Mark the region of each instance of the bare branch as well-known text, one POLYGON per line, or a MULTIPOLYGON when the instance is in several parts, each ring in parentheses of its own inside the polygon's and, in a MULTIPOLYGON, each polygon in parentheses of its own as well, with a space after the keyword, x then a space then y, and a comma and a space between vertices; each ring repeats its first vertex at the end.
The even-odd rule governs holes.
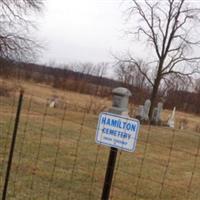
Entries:
POLYGON ((120 60, 127 63, 133 63, 137 67, 140 72, 152 86, 152 92, 151 97, 152 105, 150 109, 150 116, 151 116, 154 103, 161 83, 172 75, 175 77, 183 78, 184 76, 189 79, 191 77, 196 73, 200 73, 200 57, 195 55, 190 55, 189 51, 196 47, 200 47, 200 41, 198 38, 198 32, 195 32, 200 24, 200 3, 196 1, 195 3, 191 4, 186 0, 167 0, 163 1, 157 0, 152 1, 146 0, 132 0, 132 8, 129 8, 129 17, 133 15, 138 21, 138 25, 130 32, 138 35, 142 35, 144 40, 141 42, 146 42, 151 45, 152 53, 148 56, 151 61, 144 61, 151 64, 146 65, 148 66, 152 72, 151 76, 143 71, 141 67, 133 56, 128 55, 128 59, 120 60), (155 62, 151 63, 152 59, 155 62))
POLYGON ((145 70, 144 72, 141 66, 141 63, 130 56, 128 59, 119 59, 118 57, 118 63, 125 63, 132 64, 137 67, 137 68, 142 75, 146 78, 149 83, 153 86, 153 83, 147 74, 147 73, 145 70))
POLYGON ((0 0, 0 53, 0 57, 4 57, 10 59, 17 59, 28 58, 32 57, 34 48, 38 50, 39 46, 34 40, 30 38, 29 33, 29 28, 34 26, 32 22, 28 19, 28 15, 31 11, 36 12, 41 11, 43 4, 43 0, 19 0, 21 1, 13 0, 0 0))

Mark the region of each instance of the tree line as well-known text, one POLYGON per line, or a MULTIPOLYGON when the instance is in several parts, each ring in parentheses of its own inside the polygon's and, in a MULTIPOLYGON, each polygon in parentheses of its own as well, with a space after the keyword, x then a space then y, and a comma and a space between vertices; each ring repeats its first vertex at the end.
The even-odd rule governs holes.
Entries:
MULTIPOLYGON (((74 91, 80 93, 88 94, 103 97, 109 97, 113 88, 122 86, 128 88, 132 93, 131 102, 135 104, 143 104, 146 99, 150 98, 151 94, 151 88, 145 80, 142 74, 138 72, 136 68, 126 65, 117 65, 115 70, 117 80, 110 79, 105 77, 107 65, 106 63, 93 64, 91 63, 81 63, 65 65, 61 68, 53 66, 49 66, 23 62, 18 62, 4 59, 0 59, 0 76, 5 79, 16 78, 14 79, 23 80, 46 84, 58 89, 74 91)), ((191 88, 188 88, 188 84, 183 84, 182 79, 173 79, 173 83, 170 83, 170 88, 168 85, 164 85, 159 89, 156 102, 163 101, 166 109, 173 109, 174 105, 179 110, 200 114, 200 80, 196 81, 191 88)))

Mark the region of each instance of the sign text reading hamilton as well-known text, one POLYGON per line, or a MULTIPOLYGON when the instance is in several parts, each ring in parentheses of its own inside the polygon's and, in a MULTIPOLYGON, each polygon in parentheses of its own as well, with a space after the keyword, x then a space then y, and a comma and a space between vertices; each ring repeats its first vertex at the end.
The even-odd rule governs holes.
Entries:
POLYGON ((96 139, 97 143, 103 144, 121 149, 128 151, 134 151, 136 143, 139 126, 139 121, 135 119, 133 119, 119 115, 109 114, 111 113, 101 113, 99 117, 99 123, 98 123, 96 139))

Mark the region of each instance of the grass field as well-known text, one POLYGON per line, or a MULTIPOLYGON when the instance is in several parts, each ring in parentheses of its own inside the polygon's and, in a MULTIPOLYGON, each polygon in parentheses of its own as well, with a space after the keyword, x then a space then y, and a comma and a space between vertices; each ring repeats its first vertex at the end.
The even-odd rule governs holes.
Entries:
MULTIPOLYGON (((109 150, 109 148, 95 144, 95 133, 98 117, 97 112, 103 109, 106 110, 111 104, 110 99, 102 99, 70 92, 65 92, 42 85, 38 85, 31 83, 20 82, 25 90, 25 94, 16 144, 14 157, 8 191, 8 199, 35 199, 39 200, 48 199, 58 199, 93 200, 100 199, 106 167, 109 150), (57 108, 49 108, 46 103, 48 98, 53 95, 58 95, 64 104, 57 108), (93 112, 88 111, 93 107, 93 112)), ((188 128, 184 130, 173 130, 166 127, 141 126, 139 137, 135 153, 118 152, 118 155, 111 194, 111 199, 115 200, 131 200, 136 199, 140 200, 149 199, 179 200, 190 199, 196 200, 200 199, 200 134, 194 131, 195 126, 200 123, 200 118, 191 114, 177 112, 176 115, 177 122, 182 119, 187 119, 188 123, 188 128)), ((17 99, 17 93, 13 93, 10 97, 0 97, 0 190, 2 190, 11 137, 16 109, 17 99)), ((166 119, 170 111, 165 111, 162 118, 166 119)), ((4 84, 12 86, 11 82, 5 81, 4 84)))

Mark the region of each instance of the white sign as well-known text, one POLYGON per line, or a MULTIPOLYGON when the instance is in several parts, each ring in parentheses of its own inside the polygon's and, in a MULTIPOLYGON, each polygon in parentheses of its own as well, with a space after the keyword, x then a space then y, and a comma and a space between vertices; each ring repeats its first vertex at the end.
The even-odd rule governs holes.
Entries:
POLYGON ((137 119, 133 119, 125 116, 113 114, 111 113, 102 113, 99 115, 99 119, 96 134, 96 143, 101 144, 112 147, 127 151, 132 152, 135 150, 138 134, 140 123, 137 119))

